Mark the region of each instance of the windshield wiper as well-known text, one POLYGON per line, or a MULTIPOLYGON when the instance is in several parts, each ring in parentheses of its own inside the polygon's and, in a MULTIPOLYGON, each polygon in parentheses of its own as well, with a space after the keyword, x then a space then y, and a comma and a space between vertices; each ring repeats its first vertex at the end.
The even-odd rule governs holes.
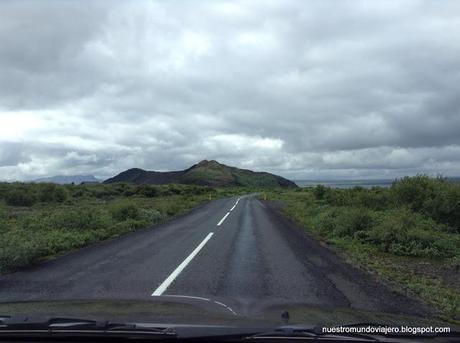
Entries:
POLYGON ((163 339, 171 338, 174 339, 178 336, 172 328, 164 326, 156 326, 147 324, 119 323, 107 321, 100 321, 66 317, 50 317, 17 316, 13 317, 0 317, 0 337, 22 336, 31 334, 48 336, 53 335, 59 336, 68 335, 77 336, 83 334, 86 336, 90 335, 105 336, 121 336, 125 335, 131 337, 144 337, 148 335, 149 339, 157 337, 163 339))
POLYGON ((317 341, 319 337, 322 342, 334 342, 338 340, 345 342, 380 342, 377 338, 369 335, 353 334, 328 334, 322 333, 318 327, 314 326, 282 326, 270 331, 250 336, 245 338, 246 341, 262 342, 276 340, 293 338, 306 340, 317 341))
MULTIPOLYGON (((122 323, 63 317, 16 317, 6 318, 0 316, 0 340, 15 337, 23 338, 38 337, 76 338, 101 337, 121 337, 130 339, 187 340, 201 339, 202 341, 249 342, 269 342, 293 339, 297 340, 331 342, 339 340, 345 342, 379 342, 391 337, 400 337, 407 341, 416 340, 421 335, 405 334, 396 335, 392 334, 351 332, 324 332, 320 326, 283 325, 272 329, 268 327, 263 328, 240 327, 185 325, 174 326, 149 324, 122 323)), ((384 327, 386 324, 366 323, 341 324, 333 327, 384 327)), ((459 332, 452 332, 442 337, 458 337, 459 332)), ((424 336, 424 338, 430 338, 439 337, 439 335, 424 336)))
MULTIPOLYGON (((293 338, 297 340, 314 341, 320 340, 323 342, 343 341, 344 342, 376 342, 385 341, 386 338, 402 338, 406 341, 416 340, 422 337, 426 339, 440 337, 453 338, 460 337, 460 332, 456 331, 452 331, 448 333, 428 333, 421 335, 410 333, 385 333, 376 331, 371 333, 365 332, 355 332, 351 331, 345 332, 324 332, 322 326, 305 326, 285 325, 277 328, 271 331, 256 334, 245 338, 246 341, 263 342, 293 338)), ((355 324, 333 325, 337 328, 368 327, 374 328, 384 327, 388 326, 384 324, 368 323, 353 323, 355 324)))

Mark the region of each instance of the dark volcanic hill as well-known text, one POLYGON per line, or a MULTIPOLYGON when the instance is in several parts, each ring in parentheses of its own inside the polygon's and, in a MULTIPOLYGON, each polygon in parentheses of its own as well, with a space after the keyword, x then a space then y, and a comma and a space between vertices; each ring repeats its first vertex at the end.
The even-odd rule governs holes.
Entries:
POLYGON ((104 183, 127 182, 138 184, 166 184, 170 183, 191 184, 214 186, 244 186, 267 187, 298 187, 295 183, 282 177, 265 172, 254 172, 249 170, 232 167, 221 164, 214 160, 210 161, 204 160, 199 163, 185 170, 181 171, 162 172, 148 171, 136 168, 130 169, 104 181, 104 183))

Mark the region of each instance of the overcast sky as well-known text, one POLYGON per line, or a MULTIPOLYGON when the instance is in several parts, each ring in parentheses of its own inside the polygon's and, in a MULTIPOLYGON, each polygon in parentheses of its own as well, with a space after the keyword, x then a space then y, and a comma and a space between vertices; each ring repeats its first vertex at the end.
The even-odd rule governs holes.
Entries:
POLYGON ((214 159, 230 165, 273 172, 293 179, 358 178, 389 178, 420 173, 460 175, 460 1, 303 1, 214 1, 39 1, 3 0, 0 4, 0 180, 22 180, 58 174, 91 174, 104 178, 133 167, 155 170, 181 170, 203 159, 214 159))

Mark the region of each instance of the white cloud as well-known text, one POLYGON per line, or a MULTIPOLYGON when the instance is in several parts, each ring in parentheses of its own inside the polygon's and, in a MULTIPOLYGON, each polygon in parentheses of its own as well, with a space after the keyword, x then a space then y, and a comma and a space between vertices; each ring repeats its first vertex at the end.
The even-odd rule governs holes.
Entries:
POLYGON ((444 0, 442 4, 414 1, 356 2, 245 1, 94 1, 84 6, 78 1, 43 0, 39 6, 34 0, 5 1, 0 6, 0 179, 29 178, 37 175, 90 173, 104 178, 130 167, 163 170, 184 168, 201 159, 217 159, 228 164, 280 173, 290 177, 389 177, 420 172, 460 174, 458 151, 460 144, 460 74, 456 73, 460 59, 460 43, 452 34, 460 30, 460 3, 444 0))

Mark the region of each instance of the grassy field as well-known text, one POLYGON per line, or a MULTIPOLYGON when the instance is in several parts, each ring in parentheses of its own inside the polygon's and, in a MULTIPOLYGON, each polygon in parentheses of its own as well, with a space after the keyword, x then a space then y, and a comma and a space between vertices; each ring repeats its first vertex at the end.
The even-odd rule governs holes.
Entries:
POLYGON ((320 186, 295 190, 273 190, 263 195, 270 200, 282 202, 284 213, 299 223, 312 235, 330 245, 352 263, 377 274, 394 288, 416 297, 438 309, 444 318, 456 321, 460 319, 460 184, 455 184, 440 178, 431 178, 424 176, 399 179, 391 188, 372 188, 334 189, 320 186))
POLYGON ((55 257, 94 242, 115 237, 151 225, 160 223, 171 217, 185 213, 194 207, 209 200, 245 192, 245 189, 227 188, 222 189, 189 185, 141 186, 127 184, 61 185, 48 184, 0 183, 0 273, 11 272, 32 264, 55 257))

